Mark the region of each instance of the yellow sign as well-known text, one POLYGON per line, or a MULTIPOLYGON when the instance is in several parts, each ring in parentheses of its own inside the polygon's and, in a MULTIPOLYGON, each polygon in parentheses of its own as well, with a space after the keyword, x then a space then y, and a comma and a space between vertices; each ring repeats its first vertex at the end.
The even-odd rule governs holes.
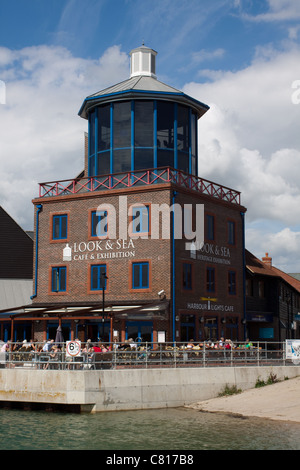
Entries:
POLYGON ((204 297, 200 297, 200 300, 205 301, 213 301, 213 302, 217 301, 217 298, 204 297))

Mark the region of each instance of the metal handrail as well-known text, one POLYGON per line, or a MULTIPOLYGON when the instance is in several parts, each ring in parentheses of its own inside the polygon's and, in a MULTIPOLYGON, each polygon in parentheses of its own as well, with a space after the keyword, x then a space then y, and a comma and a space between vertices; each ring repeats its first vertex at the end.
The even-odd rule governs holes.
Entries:
POLYGON ((138 170, 122 173, 117 173, 87 177, 79 177, 72 179, 40 183, 39 186, 39 198, 58 196, 64 196, 74 194, 98 191, 101 190, 110 190, 122 187, 131 187, 141 185, 148 185, 173 183, 185 188, 191 189, 206 195, 229 202, 236 204, 241 204, 240 197, 242 194, 238 191, 220 184, 207 180, 195 175, 188 174, 181 170, 177 170, 171 167, 161 167, 152 169, 138 170))
POLYGON ((48 352, 39 350, 42 343, 22 344, 9 342, 7 351, 0 351, 0 367, 15 368, 70 370, 84 370, 130 368, 167 368, 190 367, 243 366, 284 365, 288 362, 285 356, 285 343, 255 342, 251 346, 241 342, 229 348, 221 347, 212 347, 205 342, 191 348, 185 343, 108 343, 103 345, 107 348, 107 352, 96 352, 86 350, 84 342, 79 355, 73 357, 67 355, 65 342, 59 350, 52 349, 48 352))

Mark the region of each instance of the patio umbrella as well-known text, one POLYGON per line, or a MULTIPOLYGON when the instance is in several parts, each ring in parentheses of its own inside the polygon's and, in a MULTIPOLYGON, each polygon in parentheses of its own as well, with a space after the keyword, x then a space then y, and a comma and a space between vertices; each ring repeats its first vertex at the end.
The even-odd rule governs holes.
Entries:
POLYGON ((62 335, 62 330, 61 326, 58 326, 56 333, 55 342, 58 346, 62 346, 62 345, 64 342, 63 333, 62 335))

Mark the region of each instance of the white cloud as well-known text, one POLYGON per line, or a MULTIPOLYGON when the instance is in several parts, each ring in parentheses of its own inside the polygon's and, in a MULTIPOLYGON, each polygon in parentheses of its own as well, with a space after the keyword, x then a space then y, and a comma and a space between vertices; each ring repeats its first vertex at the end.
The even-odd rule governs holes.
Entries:
POLYGON ((53 180, 75 177, 83 168, 84 133, 87 129, 87 121, 80 118, 78 112, 83 101, 87 96, 114 83, 129 78, 129 60, 127 54, 121 52, 120 47, 116 46, 110 48, 97 60, 86 60, 74 57, 66 48, 41 46, 26 48, 16 51, 0 48, 0 78, 6 82, 6 105, 0 105, 0 160, 1 170, 0 205, 26 229, 33 228, 33 207, 30 200, 38 196, 38 183, 53 180))
MULTIPOLYGON (((246 223, 249 248, 255 255, 268 251, 279 268, 285 266, 289 256, 296 263, 300 249, 300 185, 297 178, 300 173, 300 152, 299 129, 300 105, 292 103, 292 83, 300 78, 300 49, 293 45, 279 51, 270 46, 258 49, 250 66, 237 72, 205 71, 213 81, 204 84, 188 83, 183 90, 193 97, 208 104, 211 108, 199 122, 199 170, 200 176, 242 191, 242 202, 247 208, 246 223), (288 244, 289 251, 284 251, 279 245, 288 244), (265 228, 256 224, 262 220, 265 228)), ((6 83, 6 105, 0 105, 0 160, 1 170, 0 203, 26 230, 33 227, 33 209, 31 200, 38 195, 38 182, 75 177, 83 169, 83 135, 88 123, 77 114, 85 97, 129 77, 129 57, 116 46, 110 48, 97 60, 86 60, 75 57, 65 48, 40 46, 13 51, 0 47, 0 79, 6 83)))
POLYGON ((265 13, 259 14, 254 16, 250 15, 243 15, 246 19, 259 22, 270 22, 277 21, 296 20, 300 18, 300 4, 298 0, 268 0, 269 11, 265 13))
POLYGON ((292 258, 299 260, 300 244, 300 185, 299 177, 300 171, 300 148, 299 131, 300 105, 292 104, 292 83, 300 74, 300 49, 294 46, 279 52, 270 46, 257 51, 252 63, 248 68, 235 72, 220 72, 216 74, 213 82, 204 84, 190 83, 185 86, 184 91, 212 107, 199 121, 199 172, 200 176, 229 186, 242 192, 242 202, 247 208, 246 227, 251 227, 255 221, 263 221, 268 227, 268 232, 255 229, 256 235, 253 254, 272 250, 264 245, 268 242, 278 254, 278 247, 275 243, 277 233, 281 235, 278 239, 283 240, 282 226, 286 226, 291 239, 295 232, 294 243, 290 245, 293 254, 292 258))

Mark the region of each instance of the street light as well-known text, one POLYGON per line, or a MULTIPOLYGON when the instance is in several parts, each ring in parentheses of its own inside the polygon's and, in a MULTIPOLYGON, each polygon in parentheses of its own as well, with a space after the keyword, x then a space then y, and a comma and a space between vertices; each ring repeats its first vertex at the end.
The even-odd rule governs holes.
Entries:
POLYGON ((100 281, 100 285, 102 289, 102 322, 104 322, 104 318, 105 304, 105 293, 106 281, 108 278, 105 271, 102 271, 100 281))

